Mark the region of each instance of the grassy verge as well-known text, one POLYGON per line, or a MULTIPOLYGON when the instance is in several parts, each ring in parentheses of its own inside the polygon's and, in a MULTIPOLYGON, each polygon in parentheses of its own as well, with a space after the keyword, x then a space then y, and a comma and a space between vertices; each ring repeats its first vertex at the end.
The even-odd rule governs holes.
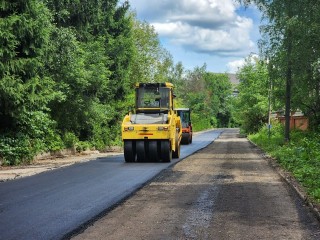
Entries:
POLYGON ((307 193, 312 199, 318 203, 320 203, 320 132, 313 132, 291 131, 291 139, 290 143, 285 143, 283 134, 284 132, 283 127, 279 124, 274 124, 271 130, 270 139, 266 128, 261 129, 258 133, 250 135, 247 137, 271 156, 276 159, 282 167, 293 174, 296 178, 306 189, 307 193))

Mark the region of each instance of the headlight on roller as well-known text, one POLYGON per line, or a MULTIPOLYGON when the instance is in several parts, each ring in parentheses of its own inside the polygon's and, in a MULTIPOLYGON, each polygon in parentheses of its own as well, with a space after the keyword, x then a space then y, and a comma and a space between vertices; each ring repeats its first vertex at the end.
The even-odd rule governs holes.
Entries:
POLYGON ((131 126, 129 127, 124 127, 124 131, 133 131, 134 129, 135 128, 131 126))
POLYGON ((157 128, 159 129, 157 130, 162 131, 168 131, 168 127, 165 127, 161 126, 157 128))

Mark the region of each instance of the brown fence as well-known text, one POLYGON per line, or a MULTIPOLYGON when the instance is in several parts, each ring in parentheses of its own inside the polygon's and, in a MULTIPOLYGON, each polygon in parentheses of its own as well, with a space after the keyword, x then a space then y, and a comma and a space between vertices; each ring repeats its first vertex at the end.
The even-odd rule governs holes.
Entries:
MULTIPOLYGON (((309 123, 309 119, 305 116, 300 116, 302 115, 296 116, 297 115, 293 115, 291 116, 290 117, 290 129, 294 129, 307 130, 308 128, 309 123)), ((278 119, 280 123, 285 124, 285 116, 277 116, 276 118, 278 119)))

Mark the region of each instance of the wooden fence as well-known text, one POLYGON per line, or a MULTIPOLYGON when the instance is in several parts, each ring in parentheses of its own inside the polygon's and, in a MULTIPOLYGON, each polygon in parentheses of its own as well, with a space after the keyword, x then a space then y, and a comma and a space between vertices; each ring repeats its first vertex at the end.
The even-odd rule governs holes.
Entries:
MULTIPOLYGON (((290 117, 290 129, 294 129, 307 130, 309 125, 309 120, 307 117, 300 113, 292 113, 290 117)), ((276 118, 278 119, 280 123, 285 124, 285 116, 281 115, 283 116, 276 115, 278 116, 276 118)))

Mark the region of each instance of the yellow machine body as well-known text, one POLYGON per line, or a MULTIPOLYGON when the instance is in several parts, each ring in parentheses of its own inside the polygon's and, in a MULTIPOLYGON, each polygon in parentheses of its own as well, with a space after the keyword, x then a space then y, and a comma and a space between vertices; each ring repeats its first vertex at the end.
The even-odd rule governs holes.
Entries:
POLYGON ((171 161, 171 157, 177 158, 180 154, 180 143, 182 135, 182 128, 180 118, 174 110, 174 102, 173 85, 170 83, 138 83, 136 86, 136 101, 134 113, 130 113, 124 117, 122 125, 122 139, 124 143, 124 153, 126 162, 143 161, 161 161, 166 162, 171 161))

